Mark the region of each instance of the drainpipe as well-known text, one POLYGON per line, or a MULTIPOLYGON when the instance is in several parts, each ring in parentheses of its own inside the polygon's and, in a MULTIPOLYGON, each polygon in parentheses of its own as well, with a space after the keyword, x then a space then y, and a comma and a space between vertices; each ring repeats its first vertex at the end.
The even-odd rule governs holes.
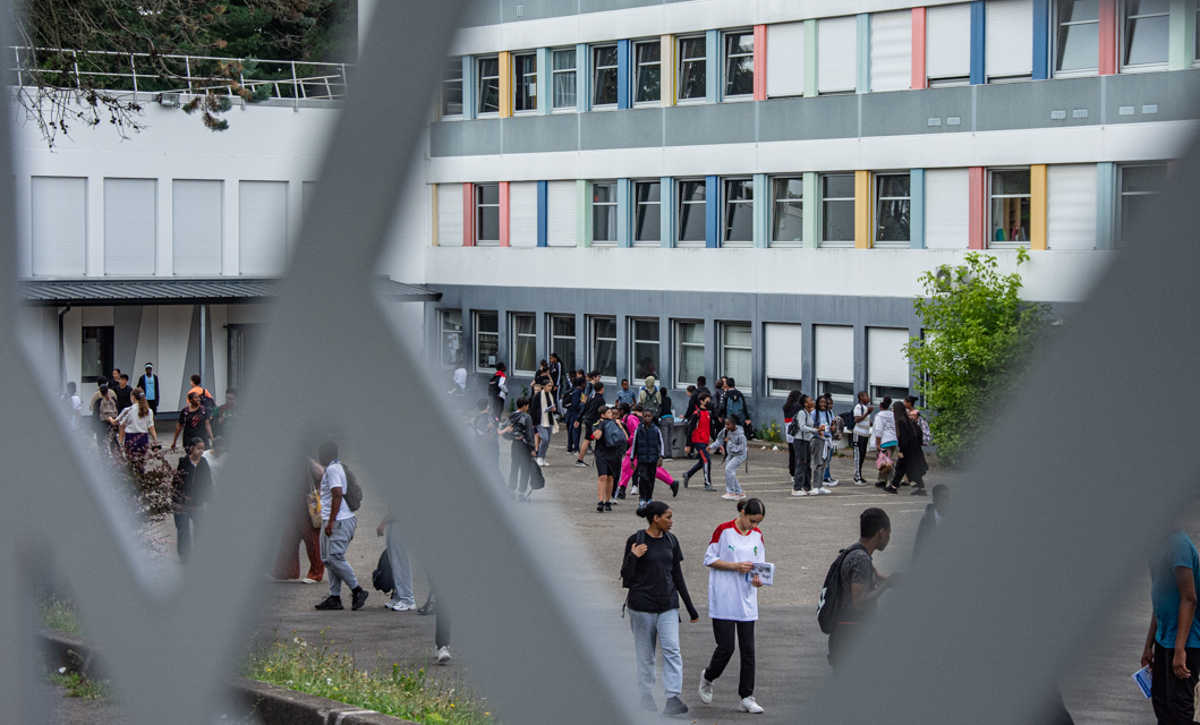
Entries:
POLYGON ((59 375, 60 380, 59 389, 60 393, 65 390, 66 374, 64 334, 64 317, 72 308, 69 304, 58 311, 58 337, 57 341, 58 345, 59 375))
POLYGON ((207 388, 212 386, 212 381, 208 380, 206 376, 206 355, 207 351, 206 346, 207 339, 206 320, 208 309, 208 305, 200 305, 200 342, 199 346, 200 360, 199 370, 197 372, 201 377, 203 386, 207 388))

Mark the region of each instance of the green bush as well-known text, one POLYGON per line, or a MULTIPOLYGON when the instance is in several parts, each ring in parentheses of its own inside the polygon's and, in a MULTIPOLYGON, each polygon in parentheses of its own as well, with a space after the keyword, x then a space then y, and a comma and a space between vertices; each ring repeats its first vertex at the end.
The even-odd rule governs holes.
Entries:
POLYGON ((756 432, 756 437, 762 442, 780 443, 784 442, 783 432, 778 423, 774 422, 760 426, 756 432))

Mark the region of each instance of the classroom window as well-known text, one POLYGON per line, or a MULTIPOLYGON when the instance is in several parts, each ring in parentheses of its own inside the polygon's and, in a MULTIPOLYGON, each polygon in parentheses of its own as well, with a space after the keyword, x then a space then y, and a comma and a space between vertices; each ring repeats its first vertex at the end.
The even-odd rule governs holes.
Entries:
POLYGON ((1122 66, 1158 65, 1167 63, 1169 12, 1169 0, 1125 0, 1123 11, 1122 38, 1122 66))
POLYGON ((491 56, 477 60, 478 78, 478 113, 482 114, 489 113, 499 113, 499 60, 497 56, 491 56))
POLYGON ((719 360, 720 364, 718 375, 733 378, 737 386, 747 392, 752 390, 752 340, 751 325, 747 323, 719 322, 720 340, 719 360))
POLYGON ((634 183, 636 208, 635 215, 635 232, 634 239, 635 243, 646 243, 659 244, 661 240, 661 185, 659 181, 647 181, 634 183))
POLYGON ((684 388, 689 384, 694 383, 699 376, 705 375, 705 360, 704 323, 699 321, 681 321, 675 323, 675 366, 675 387, 684 388))
POLYGON ((679 39, 679 64, 678 75, 679 81, 678 98, 682 100, 706 98, 706 40, 704 35, 679 39))
POLYGON ((753 94, 754 86, 754 35, 752 30, 724 33, 725 65, 725 82, 724 95, 727 97, 753 94))
POLYGON ((461 310, 442 310, 440 317, 441 364, 448 367, 460 367, 463 363, 463 323, 461 310))
POLYGON ((723 243, 729 245, 740 245, 747 246, 753 244, 753 183, 751 179, 726 179, 724 183, 724 202, 723 243))
POLYGON ((1028 169, 991 170, 989 180, 990 208, 989 247, 1028 246, 1029 236, 1031 212, 1030 173, 1028 169))
POLYGON ((593 243, 617 242, 617 182, 592 182, 592 219, 593 243))
POLYGON ((592 106, 614 105, 617 103, 618 85, 618 54, 616 44, 592 47, 593 67, 592 106))
POLYGON ((550 335, 550 352, 556 354, 564 366, 564 370, 573 371, 576 366, 575 346, 576 342, 576 319, 574 315, 550 315, 548 328, 550 335))
POLYGON ((774 204, 772 222, 772 243, 798 243, 803 241, 803 222, 804 186, 802 177, 773 178, 772 183, 774 204))
POLYGON ((1055 72, 1065 72, 1094 70, 1098 67, 1099 47, 1099 0, 1059 0, 1056 4, 1055 72))
POLYGON ((854 396, 854 349, 853 328, 849 326, 829 325, 814 325, 816 392, 818 396, 828 393, 834 396, 835 402, 848 403, 852 401, 854 396))
POLYGON ((474 342, 476 358, 476 370, 480 372, 493 372, 498 361, 499 345, 499 335, 498 312, 476 312, 474 322, 474 342))
POLYGON ((84 383, 95 383, 99 377, 107 377, 111 373, 114 363, 114 326, 83 326, 80 355, 81 366, 80 373, 80 381, 84 383))
POLYGON ((553 108, 573 108, 577 106, 576 95, 576 52, 574 48, 554 50, 552 56, 552 70, 553 108))
POLYGON ((702 180, 679 181, 679 220, 678 239, 680 243, 704 243, 706 239, 705 209, 706 205, 706 182, 702 180))
POLYGON ((636 64, 635 73, 635 103, 661 102, 661 43, 657 40, 640 42, 635 44, 635 60, 636 64))
POLYGON ((1155 199, 1160 194, 1165 182, 1167 168, 1166 164, 1129 165, 1120 167, 1120 173, 1119 233, 1118 244, 1122 246, 1137 240, 1140 233, 1151 225, 1151 214, 1155 207, 1155 199))
POLYGON ((537 107, 537 81, 538 71, 536 53, 525 53, 513 56, 514 68, 515 90, 514 111, 535 111, 537 107))
POLYGON ((442 86, 442 92, 441 115, 446 116, 454 116, 463 114, 463 66, 461 58, 455 57, 447 60, 442 86))
POLYGON ((590 352, 589 369, 598 371, 602 378, 615 381, 617 373, 616 355, 617 349, 617 325, 615 317, 591 317, 590 321, 591 343, 590 352))
POLYGON ((512 360, 512 369, 515 374, 531 376, 537 371, 537 340, 535 315, 527 313, 512 313, 510 317, 512 360))
POLYGON ((500 219, 499 184, 479 184, 475 185, 476 215, 476 240, 478 245, 499 244, 500 234, 500 219))
POLYGON ((902 243, 906 246, 910 239, 910 212, 911 208, 910 187, 910 174, 878 174, 875 178, 876 204, 875 217, 876 228, 874 240, 882 246, 892 243, 902 243))
POLYGON ((908 395, 909 375, 909 364, 906 348, 910 341, 909 330, 901 328, 868 327, 866 331, 867 369, 868 392, 874 402, 878 403, 885 396, 901 401, 908 395))
POLYGON ((630 342, 629 357, 632 369, 632 379, 641 380, 648 376, 657 376, 660 356, 660 336, 658 319, 630 319, 629 324, 629 334, 630 342))
POLYGON ((852 246, 854 238, 854 173, 829 173, 821 175, 820 180, 822 210, 822 234, 821 241, 823 246, 852 246))
POLYGON ((764 329, 765 361, 768 395, 775 397, 785 397, 793 390, 802 390, 802 373, 803 327, 799 324, 786 324, 766 323, 764 329))

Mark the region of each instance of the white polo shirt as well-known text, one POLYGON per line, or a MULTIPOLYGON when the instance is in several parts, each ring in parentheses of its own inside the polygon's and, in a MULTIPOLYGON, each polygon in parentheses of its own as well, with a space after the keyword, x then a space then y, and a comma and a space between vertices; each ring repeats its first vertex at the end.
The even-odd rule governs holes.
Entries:
POLYGON ((718 560, 735 563, 742 562, 765 563, 765 542, 761 531, 755 528, 744 534, 738 531, 734 521, 728 521, 718 526, 714 532, 704 558, 704 563, 709 569, 708 611, 710 618, 737 621, 756 621, 758 616, 757 590, 744 573, 712 568, 711 564, 718 560))

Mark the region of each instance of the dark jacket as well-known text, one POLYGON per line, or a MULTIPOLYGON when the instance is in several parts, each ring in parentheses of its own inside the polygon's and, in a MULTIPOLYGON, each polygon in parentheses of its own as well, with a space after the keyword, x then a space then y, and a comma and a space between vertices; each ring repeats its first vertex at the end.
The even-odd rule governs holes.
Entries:
POLYGON ((927 473, 928 467, 922 446, 922 433, 919 427, 905 415, 902 420, 896 420, 896 429, 899 449, 904 457, 905 472, 914 480, 913 476, 920 477, 927 473))
POLYGON ((691 619, 698 619, 698 613, 692 602, 680 564, 683 558, 677 539, 668 532, 658 540, 639 530, 630 536, 625 543, 620 573, 623 584, 628 589, 627 606, 634 611, 659 613, 677 609, 681 597, 691 619), (641 557, 634 556, 631 548, 640 541, 648 546, 648 551, 641 557), (665 549, 670 546, 669 554, 665 549))
POLYGON ((173 486, 173 498, 176 512, 192 511, 203 505, 208 499, 212 489, 212 481, 211 470, 206 460, 202 458, 199 463, 193 464, 189 456, 184 455, 179 460, 173 486))
POLYGON ((595 424, 599 417, 599 408, 606 404, 602 393, 600 394, 593 394, 585 403, 580 417, 582 426, 586 428, 595 424))
POLYGON ((564 396, 563 401, 564 415, 570 415, 579 416, 582 412, 584 405, 582 401, 583 389, 572 387, 564 396))
MULTIPOLYGON (((155 398, 151 399, 147 396, 147 402, 154 404, 163 399, 163 392, 159 381, 159 377, 156 373, 151 376, 153 381, 153 385, 155 389, 155 398)), ((146 386, 147 376, 144 374, 139 377, 135 387, 141 388, 144 392, 147 390, 146 386)))
MULTIPOLYGON (((542 414, 542 396, 537 393, 532 393, 530 399, 529 414, 535 426, 539 424, 542 414)), ((548 397, 549 407, 551 411, 551 421, 553 421, 555 407, 552 393, 548 393, 548 397)))
POLYGON ((722 398, 720 410, 720 415, 723 419, 728 417, 728 412, 732 402, 740 399, 743 412, 736 422, 740 425, 744 425, 744 421, 748 419, 752 419, 748 401, 739 389, 734 388, 725 392, 722 398))
POLYGON ((656 424, 643 422, 636 429, 632 443, 633 457, 640 463, 656 462, 664 455, 664 444, 661 432, 656 424))

